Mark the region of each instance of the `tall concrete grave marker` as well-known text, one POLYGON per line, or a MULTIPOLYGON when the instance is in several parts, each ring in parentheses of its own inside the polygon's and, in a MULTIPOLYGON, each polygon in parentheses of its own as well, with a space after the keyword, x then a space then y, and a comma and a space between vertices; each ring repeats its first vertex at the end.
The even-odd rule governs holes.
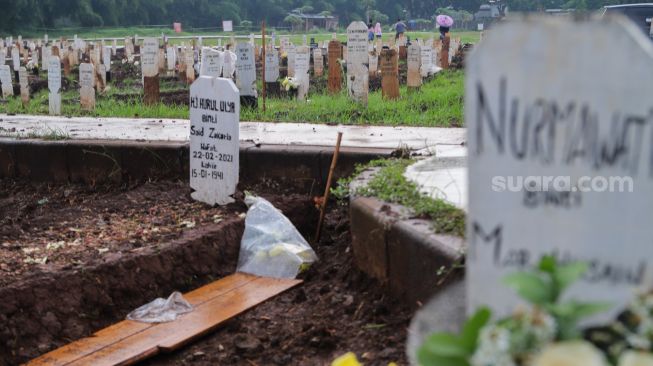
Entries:
POLYGON ((420 74, 420 66, 422 61, 421 54, 421 46, 416 43, 412 43, 407 50, 407 86, 410 88, 417 88, 421 87, 422 83, 422 78, 420 74))
POLYGON ((14 95, 13 91, 12 74, 11 70, 9 65, 0 65, 0 84, 2 84, 2 95, 4 99, 14 95))
POLYGON ((427 77, 430 73, 431 75, 434 71, 432 61, 433 55, 433 51, 431 45, 427 43, 428 44, 422 45, 420 50, 421 56, 420 73, 423 78, 427 77))
POLYGON ((295 76, 299 83, 297 98, 301 100, 305 100, 308 93, 310 82, 309 76, 310 60, 310 50, 308 46, 300 46, 296 48, 295 69, 295 76))
POLYGON ((190 88, 190 186, 194 191, 191 195, 193 199, 212 205, 216 204, 223 205, 235 201, 231 196, 235 193, 239 175, 239 123, 240 103, 238 90, 232 80, 224 78, 214 78, 202 75, 190 88))
POLYGON ((250 43, 239 43, 236 47, 236 53, 238 58, 236 63, 237 81, 237 85, 241 96, 257 97, 256 76, 256 70, 253 47, 250 43))
POLYGON ((175 47, 171 46, 168 46, 166 50, 167 71, 168 71, 169 76, 174 76, 176 64, 176 52, 175 47))
POLYGON ((94 66, 90 63, 81 63, 79 67, 79 71, 80 97, 81 108, 84 110, 93 110, 95 107, 95 73, 94 66))
POLYGON ((266 51, 265 76, 265 82, 270 83, 276 83, 279 78, 279 60, 278 51, 275 49, 270 49, 266 51))
POLYGON ((202 48, 200 71, 200 76, 221 77, 222 73, 222 69, 224 60, 224 54, 217 50, 207 47, 202 48))
POLYGON ((25 107, 29 103, 30 95, 29 91, 28 74, 26 69, 24 66, 19 69, 19 81, 21 97, 21 101, 25 107))
POLYGON ((634 296, 635 289, 650 290, 653 282, 653 226, 649 223, 653 202, 653 103, 648 96, 653 80, 653 48, 647 36, 624 18, 584 21, 547 18, 525 19, 498 25, 478 46, 467 62, 465 113, 468 128, 469 200, 466 271, 468 312, 487 304, 500 317, 513 311, 518 300, 514 292, 501 283, 506 274, 534 266, 543 254, 552 254, 564 262, 580 260, 589 264, 589 270, 565 294, 565 298, 609 303, 612 310, 590 319, 590 323, 612 320, 634 296))
POLYGON ((159 66, 158 60, 159 48, 159 38, 149 37, 151 38, 145 38, 141 50, 141 60, 143 80, 144 90, 144 105, 153 105, 158 103, 160 98, 159 75, 158 76, 159 66))
POLYGON ((368 29, 366 24, 361 21, 357 21, 351 23, 347 29, 347 35, 348 39, 347 46, 347 86, 349 95, 353 100, 366 105, 367 103, 369 87, 369 78, 368 65, 369 61, 368 44, 368 29))
POLYGON ((61 64, 60 60, 58 56, 51 56, 48 60, 48 78, 49 100, 49 114, 54 115, 61 115, 61 85, 62 81, 61 72, 61 64))

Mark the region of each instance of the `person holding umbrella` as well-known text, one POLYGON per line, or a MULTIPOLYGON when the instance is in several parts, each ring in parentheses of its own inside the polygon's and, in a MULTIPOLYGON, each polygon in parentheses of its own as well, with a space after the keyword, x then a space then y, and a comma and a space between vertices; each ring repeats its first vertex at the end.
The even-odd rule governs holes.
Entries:
POLYGON ((447 15, 441 14, 436 17, 436 23, 438 24, 440 32, 440 39, 443 40, 445 36, 449 31, 450 27, 453 25, 454 21, 451 17, 447 15))

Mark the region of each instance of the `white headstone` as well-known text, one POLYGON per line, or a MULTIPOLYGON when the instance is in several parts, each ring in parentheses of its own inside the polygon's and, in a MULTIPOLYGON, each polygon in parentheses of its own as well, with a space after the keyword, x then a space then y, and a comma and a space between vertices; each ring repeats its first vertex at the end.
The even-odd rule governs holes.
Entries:
POLYGON ((426 45, 422 46, 420 51, 421 55, 421 61, 420 72, 422 77, 426 77, 433 72, 432 62, 433 52, 432 47, 427 43, 426 45))
POLYGON ((6 63, 6 49, 0 47, 0 65, 5 65, 6 63))
POLYGON ((480 305, 489 305, 499 317, 512 311, 518 301, 514 292, 501 284, 506 274, 534 266, 543 254, 554 254, 562 261, 582 260, 591 265, 582 280, 570 288, 565 298, 609 303, 613 310, 594 317, 594 321, 608 321, 633 298, 635 289, 650 290, 653 283, 653 226, 649 222, 653 206, 653 104, 648 97, 653 80, 653 46, 635 25, 624 18, 587 21, 542 18, 514 21, 499 25, 480 43, 467 61, 465 115, 468 128, 469 200, 466 273, 468 310, 472 311, 480 305))
POLYGON ((52 51, 51 46, 44 46, 42 49, 42 58, 41 63, 42 63, 41 67, 44 71, 48 71, 48 68, 49 60, 52 54, 52 51))
POLYGON ((300 46, 296 48, 295 65, 295 76, 299 83, 298 92, 297 98, 301 100, 305 100, 308 93, 310 82, 309 76, 310 60, 310 50, 308 46, 300 46))
POLYGON ((158 75, 158 69, 159 39, 154 37, 144 38, 143 45, 140 52, 141 54, 141 59, 142 71, 143 77, 154 77, 158 75))
POLYGON ((239 43, 236 48, 237 60, 236 66, 237 72, 237 85, 241 95, 246 96, 257 96, 256 75, 256 70, 253 46, 248 43, 239 43))
POLYGON ((103 54, 103 65, 107 68, 105 69, 110 70, 111 62, 111 47, 107 46, 104 46, 102 56, 103 54))
POLYGON ((224 52, 223 75, 223 77, 229 78, 233 79, 236 68, 237 55, 233 52, 230 50, 225 50, 224 52))
POLYGON ((9 65, 0 65, 0 82, 2 85, 2 95, 5 99, 9 97, 14 95, 13 91, 12 76, 12 72, 9 65))
POLYGON ((191 195, 194 199, 212 205, 216 204, 223 205, 235 201, 231 197, 236 191, 239 175, 239 124, 240 102, 238 89, 230 79, 201 76, 192 85, 190 89, 190 186, 194 191, 191 195))
POLYGON ((81 87, 94 88, 95 84, 94 69, 92 64, 88 63, 81 63, 79 67, 79 84, 81 87))
POLYGON ((422 86, 422 76, 420 72, 421 68, 422 60, 422 53, 421 51, 422 47, 416 43, 413 43, 407 47, 407 86, 415 88, 422 86))
POLYGON ((175 69, 176 63, 176 52, 175 47, 169 46, 168 46, 166 50, 167 68, 168 72, 176 70, 175 69))
POLYGON ((19 71, 20 65, 20 53, 18 48, 16 47, 12 47, 11 56, 12 54, 12 59, 13 69, 15 72, 19 71))
POLYGON ((224 56, 223 52, 210 48, 204 47, 201 54, 200 76, 220 77, 222 74, 222 68, 224 61, 224 56))
POLYGON ((278 81, 280 75, 279 70, 279 60, 278 51, 275 49, 271 49, 266 51, 265 77, 265 82, 272 83, 278 81))
POLYGON ((375 52, 370 52, 369 55, 369 71, 370 75, 375 75, 378 69, 378 65, 379 55, 375 52))
POLYGON ((48 78, 49 100, 49 113, 53 115, 60 115, 61 113, 61 63, 59 57, 55 56, 51 56, 48 60, 48 78))
POLYGON ((368 29, 366 24, 361 21, 356 21, 351 23, 347 29, 347 34, 348 38, 347 45, 347 84, 349 95, 352 99, 363 104, 367 104, 368 93, 369 89, 369 76, 368 65, 369 61, 368 44, 368 29))

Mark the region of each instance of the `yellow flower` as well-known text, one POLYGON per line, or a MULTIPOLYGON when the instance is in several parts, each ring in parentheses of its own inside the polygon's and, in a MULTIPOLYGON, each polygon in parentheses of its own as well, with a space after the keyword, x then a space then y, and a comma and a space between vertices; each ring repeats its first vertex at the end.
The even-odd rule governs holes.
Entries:
POLYGON ((335 360, 332 362, 331 366, 363 366, 358 361, 355 354, 353 352, 349 352, 339 357, 335 360))
POLYGON ((620 357, 618 365, 621 366, 653 366, 653 355, 645 352, 627 351, 620 357))
POLYGON ((582 341, 570 341, 568 342, 556 343, 548 346, 540 353, 535 356, 532 366, 608 366, 602 353, 589 343, 582 341))

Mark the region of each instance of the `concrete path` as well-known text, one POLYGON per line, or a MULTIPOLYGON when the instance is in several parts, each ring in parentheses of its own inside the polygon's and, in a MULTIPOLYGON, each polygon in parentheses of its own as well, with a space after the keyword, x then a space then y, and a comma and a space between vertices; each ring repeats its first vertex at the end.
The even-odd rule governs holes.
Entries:
MULTIPOLYGON (((297 123, 277 123, 241 122, 240 137, 241 141, 267 145, 296 145, 335 146, 337 131, 344 132, 342 145, 348 147, 383 148, 395 149, 407 145, 410 149, 427 151, 441 145, 461 145, 466 139, 464 128, 389 127, 367 126, 337 126, 297 123)), ((0 136, 11 137, 33 137, 54 134, 65 135, 73 139, 127 140, 152 142, 158 141, 186 142, 189 138, 189 121, 184 119, 137 119, 78 117, 73 118, 61 117, 0 114, 0 136)))

